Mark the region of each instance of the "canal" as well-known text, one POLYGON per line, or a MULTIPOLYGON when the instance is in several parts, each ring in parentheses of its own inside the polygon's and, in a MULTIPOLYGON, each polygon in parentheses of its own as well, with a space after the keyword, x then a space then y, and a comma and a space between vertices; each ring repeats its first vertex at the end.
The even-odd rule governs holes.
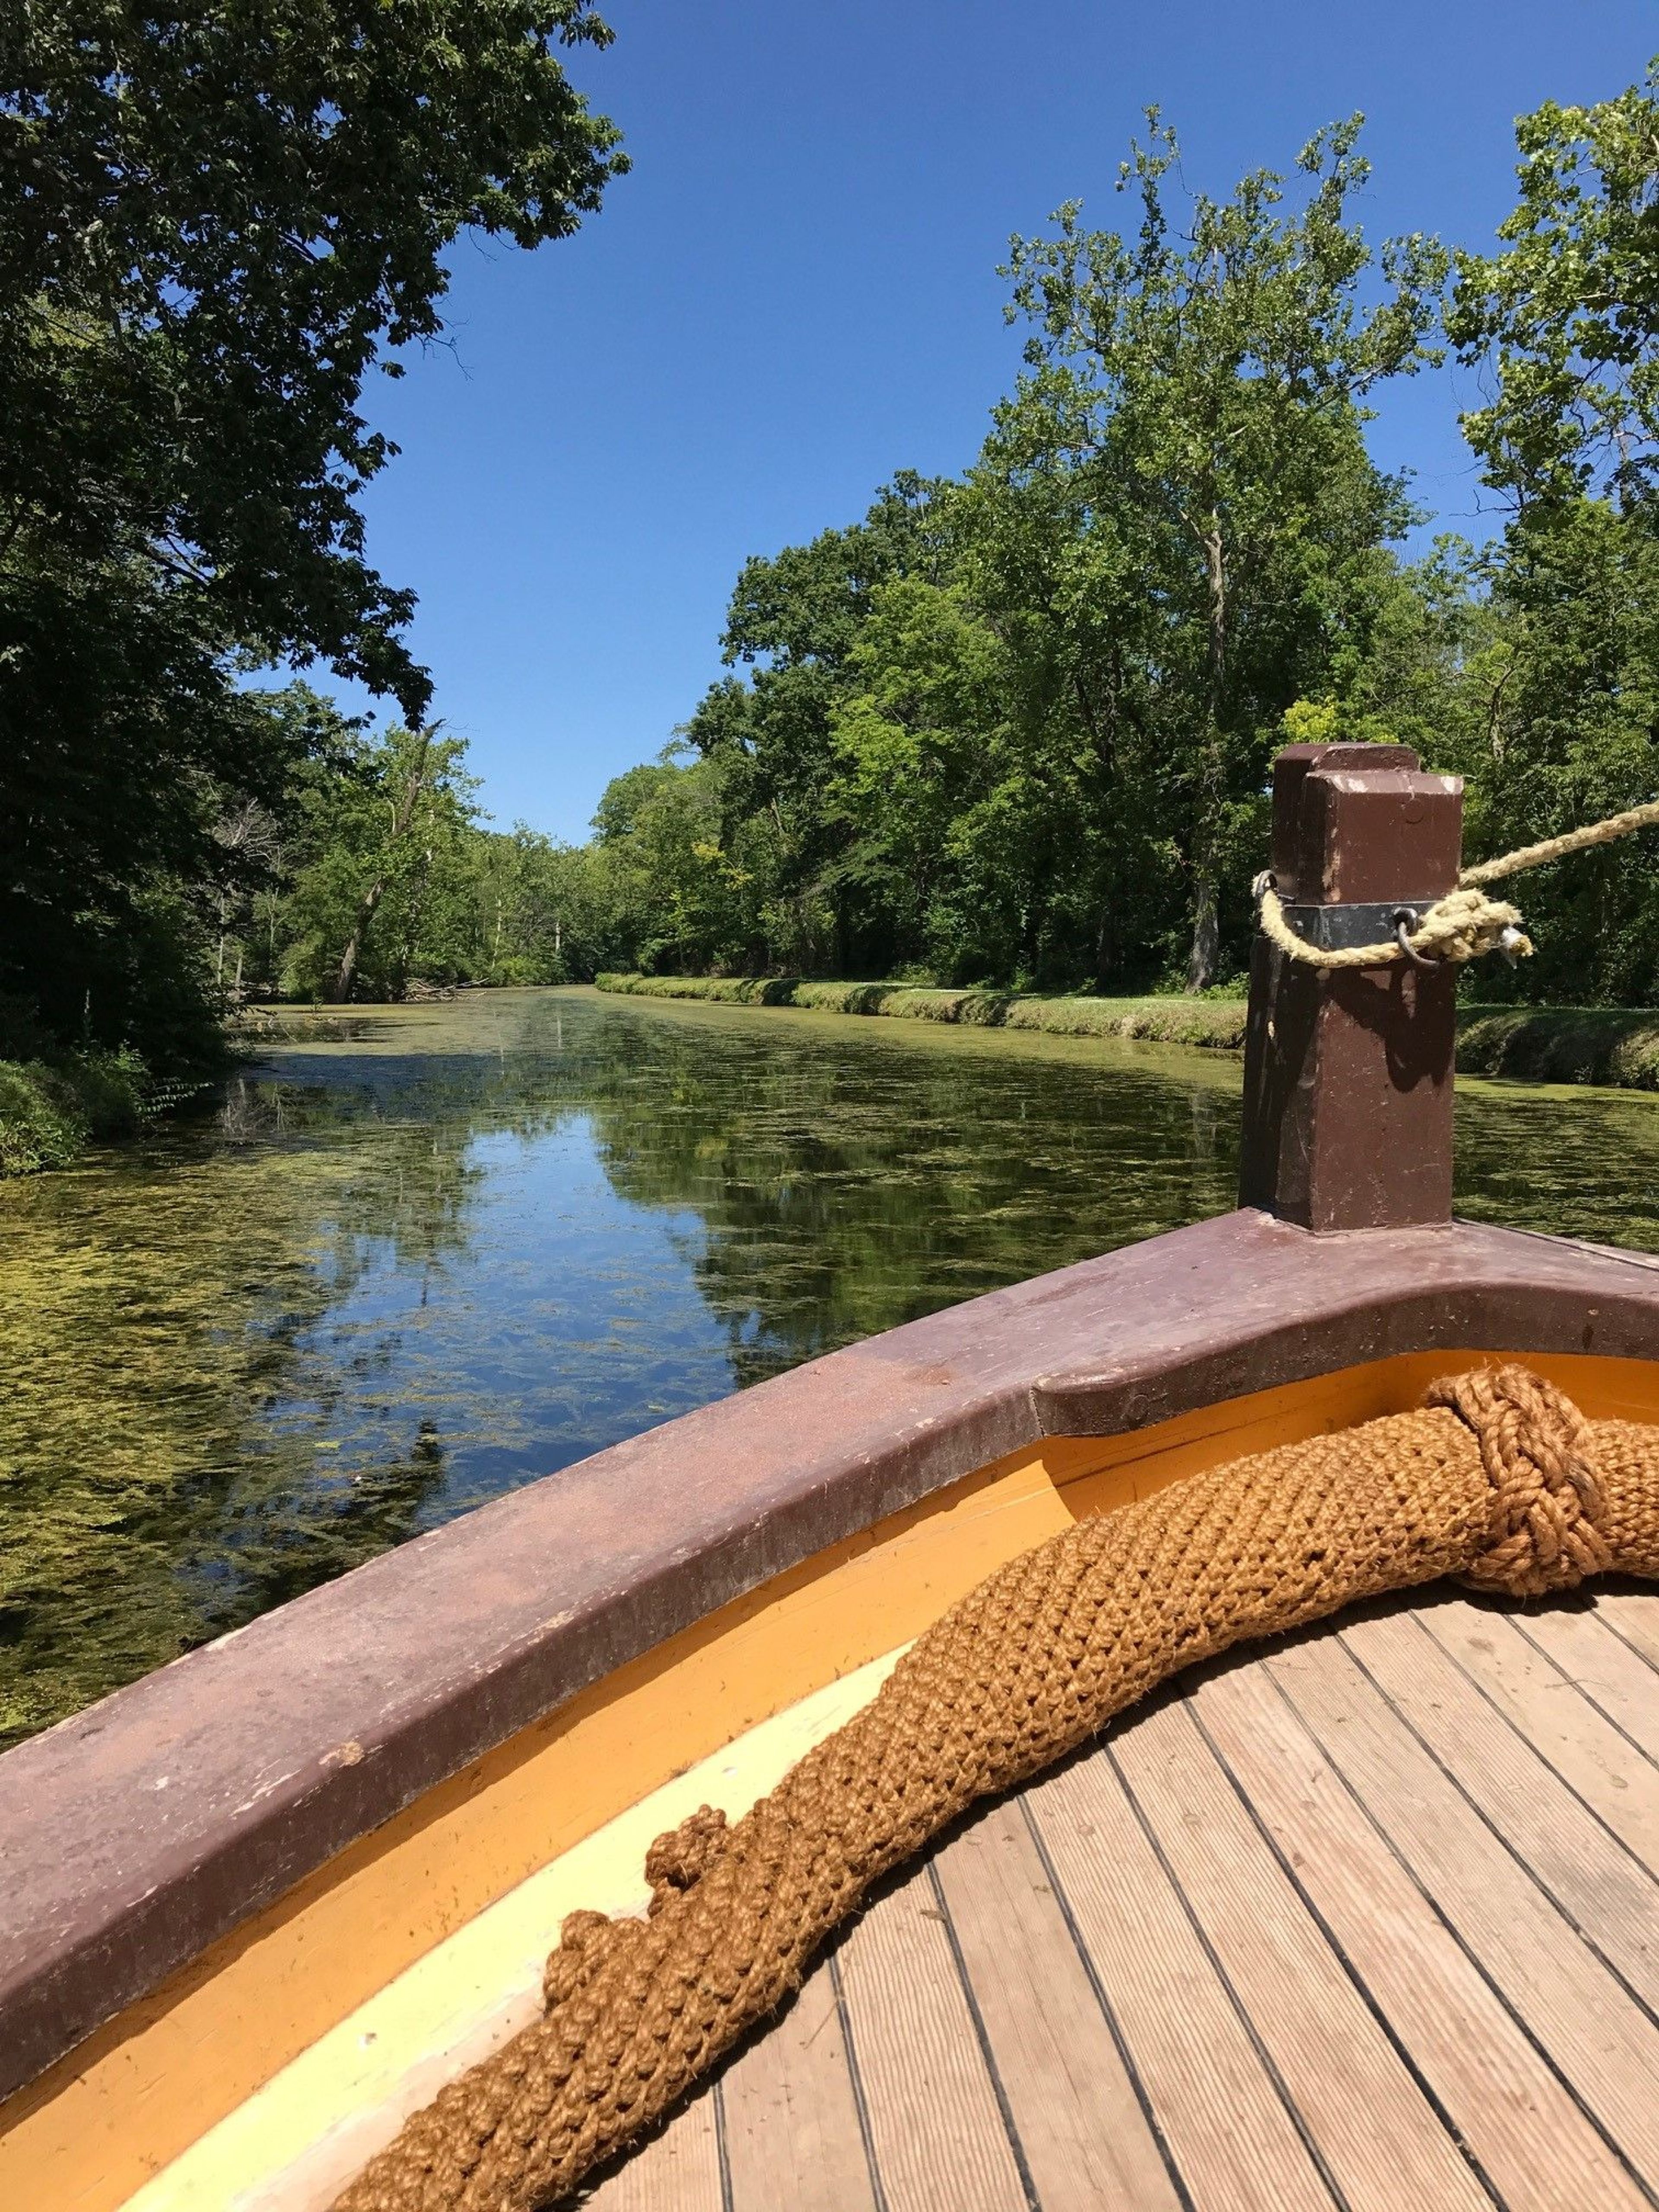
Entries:
MULTIPOLYGON (((228 1091, 220 1112, 1 1191, 0 1361, 0 1744, 16 1740, 159 1663, 392 1545, 639 1430, 860 1336, 1004 1284, 1224 1209, 1233 1200, 1239 1065, 1196 1052, 816 1014, 529 992, 470 994, 450 1004, 292 1018, 228 1091)), ((1470 1084, 1459 1097, 1458 1209, 1467 1216, 1659 1249, 1659 1097, 1470 1084)))

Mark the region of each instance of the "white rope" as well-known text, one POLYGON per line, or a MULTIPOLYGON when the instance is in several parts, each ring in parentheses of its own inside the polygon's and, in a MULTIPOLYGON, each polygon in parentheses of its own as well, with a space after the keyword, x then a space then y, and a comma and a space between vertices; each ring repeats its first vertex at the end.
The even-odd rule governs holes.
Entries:
POLYGON ((1261 926, 1265 934, 1291 957, 1324 969, 1358 969, 1400 962, 1415 956, 1419 960, 1462 963, 1496 950, 1512 961, 1532 954, 1534 946, 1520 929, 1520 911, 1509 903, 1490 900, 1478 888, 1460 889, 1447 895, 1419 915, 1416 926, 1390 941, 1334 950, 1315 945, 1298 935, 1285 919, 1282 902, 1268 878, 1257 878, 1261 926))
POLYGON ((1521 914, 1512 904, 1487 898, 1480 884, 1659 825, 1658 800, 1462 871, 1458 887, 1418 915, 1414 927, 1399 929, 1394 940, 1333 950, 1312 945, 1290 927, 1270 871, 1255 879, 1261 931, 1288 957, 1322 969, 1339 969, 1379 966, 1401 961, 1463 963, 1496 950, 1511 963, 1533 954, 1535 947, 1521 929, 1521 914))

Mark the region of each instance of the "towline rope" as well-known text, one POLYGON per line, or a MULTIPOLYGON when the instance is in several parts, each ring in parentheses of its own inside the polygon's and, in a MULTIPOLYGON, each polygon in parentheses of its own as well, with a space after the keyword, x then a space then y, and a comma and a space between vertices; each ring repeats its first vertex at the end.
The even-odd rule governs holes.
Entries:
POLYGON ((1461 871, 1457 888, 1425 909, 1413 927, 1402 928, 1393 940, 1334 950, 1315 945, 1297 934, 1287 921, 1270 871, 1257 877, 1253 888, 1258 901, 1260 927, 1276 946, 1293 959, 1328 970, 1380 966, 1404 960, 1462 963, 1497 950, 1511 962, 1531 955, 1534 948, 1520 927, 1521 914, 1512 904, 1486 898, 1480 886, 1583 850, 1607 844, 1659 823, 1659 801, 1655 801, 1461 871))
POLYGON ((1068 1528, 995 1571, 917 1639, 868 1706, 811 1751, 739 1820, 706 1806, 653 1844, 645 1864, 653 1894, 647 1918, 573 1912, 545 1968, 544 2017, 443 2090, 338 2198, 335 2212, 538 2212, 565 2201, 594 2167, 632 2142, 797 1988, 822 1945, 883 1875, 909 1859, 974 1802, 1012 1789, 1053 1765, 1167 1678, 1238 1643, 1311 1623, 1355 1601, 1455 1575, 1480 1590, 1527 1598, 1569 1589, 1607 1570, 1659 1578, 1659 1427, 1586 1419, 1559 1389, 1518 1366, 1438 1381, 1418 1409, 1234 1462, 1068 1528))

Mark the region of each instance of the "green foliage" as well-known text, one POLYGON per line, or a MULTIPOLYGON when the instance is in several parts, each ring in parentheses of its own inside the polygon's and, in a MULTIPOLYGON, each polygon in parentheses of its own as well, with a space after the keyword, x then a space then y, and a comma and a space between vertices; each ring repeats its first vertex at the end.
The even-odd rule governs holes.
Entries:
POLYGON ((287 901, 287 920, 293 934, 281 979, 284 990, 296 995, 348 999, 361 982, 374 995, 398 995, 411 974, 454 980, 455 906, 466 899, 473 781, 462 771, 463 741, 398 726, 373 744, 359 740, 328 777, 315 781, 307 796, 301 848, 306 854, 287 901))
POLYGON ((1652 1091, 1659 1090, 1659 1019, 1627 1010, 1563 1006, 1498 1009, 1475 1004, 1461 1010, 1456 1060, 1460 1074, 1508 1077, 1534 1083, 1591 1085, 1652 1091))
MULTIPOLYGON (((732 596, 726 655, 750 672, 709 691, 686 730, 707 761, 723 767, 721 850, 744 870, 743 928, 714 946, 705 965, 890 974, 907 965, 946 982, 1030 988, 1143 988, 1182 970, 1195 992, 1241 966, 1267 766, 1288 709, 1362 667, 1400 592, 1389 544, 1411 519, 1401 485, 1376 471, 1363 443, 1364 395, 1425 359, 1443 256, 1423 239, 1383 248, 1379 276, 1347 205, 1365 177, 1351 123, 1321 134, 1300 156, 1297 193, 1267 171, 1248 177, 1227 203, 1194 198, 1175 234, 1175 140, 1153 118, 1152 140, 1123 169, 1141 204, 1137 238, 1085 229, 1076 207, 1061 209, 1051 235, 1012 245, 1011 313, 1031 325, 1025 372, 963 483, 896 477, 860 523, 744 566, 732 596)), ((685 947, 661 957, 641 935, 641 964, 685 966, 685 947)))
MULTIPOLYGON (((1480 551, 1450 536, 1409 562, 1394 550, 1413 516, 1403 483, 1376 470, 1364 446, 1368 398, 1378 383, 1432 360, 1446 256, 1420 236, 1370 251, 1350 213, 1366 173, 1352 120, 1317 134, 1297 159, 1295 187, 1261 170, 1224 201, 1193 197, 1176 226, 1176 143, 1158 119, 1121 174, 1140 204, 1135 234, 1091 230, 1068 205, 1044 236, 1012 242, 1009 315, 1030 327, 1024 371, 962 482, 896 478, 861 523, 744 565, 732 600, 726 651, 747 671, 708 693, 687 734, 723 776, 720 846, 748 870, 741 921, 719 937, 712 908, 673 946, 635 917, 629 962, 750 972, 872 974, 999 990, 1132 992, 1236 981, 1251 929, 1247 887, 1266 853, 1266 788, 1273 751, 1291 739, 1402 740, 1467 781, 1468 850, 1480 858, 1635 805, 1659 789, 1659 520, 1650 493, 1659 380, 1659 76, 1595 110, 1547 108, 1520 124, 1522 200, 1492 261, 1461 255, 1447 331, 1468 362, 1486 362, 1495 399, 1465 424, 1490 482, 1514 502, 1502 541, 1480 551)), ((1516 886, 1540 951, 1493 992, 1592 1001, 1659 1001, 1659 839, 1577 858, 1516 886)))
POLYGON ((1319 132, 1297 155, 1302 204, 1286 208, 1284 178, 1265 169, 1246 176, 1226 203, 1194 194, 1178 237, 1168 203, 1179 146, 1152 110, 1149 145, 1133 147, 1119 178, 1141 201, 1137 236, 1084 230, 1075 204, 1060 210, 1050 236, 1012 242, 1011 311, 1034 325, 1024 380, 1000 415, 989 461, 1014 480, 1058 466, 1082 476, 1102 580, 1121 580, 1110 615, 1142 714, 1179 736, 1168 830, 1190 885, 1189 986, 1201 989, 1218 971, 1222 881, 1237 874, 1231 848, 1263 780, 1273 730, 1309 668, 1340 651, 1344 632, 1364 621, 1365 569, 1408 519, 1401 486, 1374 471, 1359 435, 1365 394, 1426 361, 1445 258, 1431 240, 1394 240, 1374 258, 1347 209, 1369 170, 1356 151, 1359 118, 1319 132), (1361 290, 1376 258, 1382 298, 1364 306, 1361 290))
POLYGON ((556 50, 611 37, 586 0, 432 0, 418 9, 285 0, 252 11, 222 1, 161 15, 100 0, 52 0, 9 12, 0 53, 0 539, 10 553, 43 540, 81 567, 137 557, 234 635, 303 662, 318 654, 421 713, 429 688, 396 635, 413 603, 366 566, 356 495, 394 450, 358 413, 362 383, 381 353, 439 333, 447 247, 468 228, 529 247, 572 231, 620 166, 615 128, 592 115, 568 81, 556 50))
POLYGON ((68 1166, 91 1139, 127 1133, 137 1124, 149 1109, 151 1090, 143 1065, 132 1053, 89 1053, 65 1054, 56 1061, 0 1060, 0 1178, 68 1166))
MULTIPOLYGON (((1446 689, 1452 738, 1448 760, 1470 780, 1471 846, 1482 855, 1532 842, 1653 798, 1659 782, 1659 514, 1654 503, 1659 428, 1659 64, 1644 82, 1592 108, 1547 105, 1517 124, 1519 198, 1492 258, 1462 255, 1447 327, 1466 363, 1482 369, 1492 401, 1463 422, 1488 480, 1510 503, 1505 537, 1474 572, 1480 590, 1462 660, 1446 689)), ((1659 1000, 1659 860, 1651 837, 1573 859, 1518 884, 1540 950, 1512 988, 1536 994, 1651 1004, 1659 1000)))
POLYGON ((11 1176, 69 1164, 82 1146, 88 1133, 65 1085, 53 1071, 42 1064, 0 1061, 0 1176, 11 1176))
POLYGON ((722 843, 722 768, 712 760, 678 765, 675 744, 656 762, 632 769, 607 785, 594 818, 594 859, 609 903, 611 936, 634 961, 684 970, 707 969, 725 945, 744 943, 751 933, 748 892, 753 878, 742 857, 722 843))
POLYGON ((1497 387, 1492 404, 1464 417, 1464 428, 1492 483, 1527 505, 1571 502, 1587 493, 1609 492, 1625 509, 1651 498, 1659 451, 1659 59, 1643 83, 1593 107, 1546 105, 1517 122, 1519 201, 1498 232, 1504 246, 1493 258, 1461 253, 1448 331, 1466 362, 1489 367, 1497 387))
MULTIPOLYGON (((718 805, 708 797, 715 772, 659 764, 620 779, 600 813, 605 835, 580 849, 558 844, 520 823, 508 835, 487 830, 477 815, 465 741, 432 727, 416 732, 400 725, 371 737, 306 694, 278 695, 283 713, 305 718, 318 733, 277 812, 252 809, 221 819, 218 839, 242 861, 241 886, 219 897, 213 967, 219 988, 234 1002, 276 995, 317 1000, 400 999, 413 987, 554 983, 587 980, 606 961, 636 957, 641 939, 660 950, 662 897, 689 929, 701 886, 723 872, 700 848, 702 830, 717 836, 718 805)), ((686 949, 705 957, 708 932, 686 949)), ((730 924, 722 905, 713 926, 730 924)))
POLYGON ((0 18, 0 992, 26 992, 58 1044, 137 1045, 153 1066, 197 1065, 210 1049, 228 923, 275 876, 300 763, 329 737, 299 694, 273 704, 238 688, 246 668, 320 660, 424 717, 431 686, 401 639, 414 599, 367 565, 358 495, 395 450, 362 412, 363 385, 377 366, 398 374, 398 349, 440 334, 448 248, 466 230, 529 246, 569 233, 623 165, 612 125, 591 113, 566 76, 560 50, 610 40, 586 0, 428 0, 417 9, 283 0, 252 10, 220 0, 158 14, 105 0, 32 0, 0 18), (255 820, 259 839, 223 834, 255 820))

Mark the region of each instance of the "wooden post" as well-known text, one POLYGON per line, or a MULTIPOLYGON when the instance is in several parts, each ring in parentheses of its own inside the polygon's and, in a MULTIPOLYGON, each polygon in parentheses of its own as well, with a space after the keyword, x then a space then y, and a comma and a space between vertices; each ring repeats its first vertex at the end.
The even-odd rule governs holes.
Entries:
MULTIPOLYGON (((1455 967, 1419 968, 1404 961, 1374 969, 1325 971, 1285 956, 1258 933, 1253 951, 1246 1055, 1240 1201, 1319 1233, 1441 1223, 1450 1218, 1455 967)), ((1297 933, 1331 945, 1387 939, 1397 908, 1421 908, 1455 887, 1461 861, 1462 779, 1422 772, 1417 755, 1404 746, 1332 744, 1286 747, 1274 763, 1272 869, 1297 933)))

